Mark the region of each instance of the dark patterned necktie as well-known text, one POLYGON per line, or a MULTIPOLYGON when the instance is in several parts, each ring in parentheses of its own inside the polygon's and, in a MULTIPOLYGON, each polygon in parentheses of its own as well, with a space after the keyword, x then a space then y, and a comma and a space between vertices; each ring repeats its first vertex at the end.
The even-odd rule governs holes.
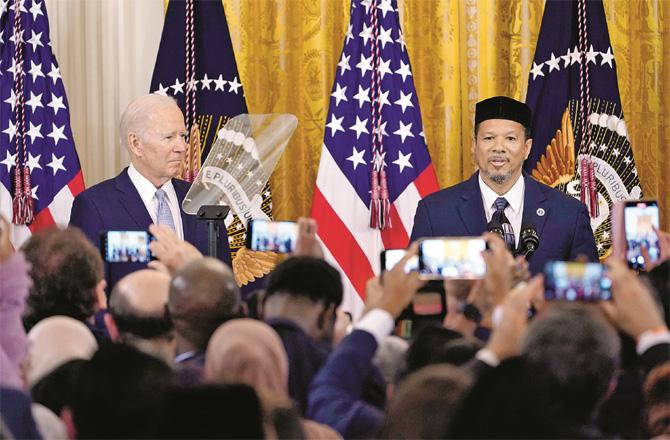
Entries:
POLYGON ((515 247, 515 241, 514 232, 510 223, 508 219, 504 213, 504 209, 508 206, 508 202, 504 197, 500 197, 495 200, 494 205, 496 210, 493 215, 492 219, 497 223, 500 224, 503 231, 504 239, 506 243, 509 250, 513 252, 515 247))

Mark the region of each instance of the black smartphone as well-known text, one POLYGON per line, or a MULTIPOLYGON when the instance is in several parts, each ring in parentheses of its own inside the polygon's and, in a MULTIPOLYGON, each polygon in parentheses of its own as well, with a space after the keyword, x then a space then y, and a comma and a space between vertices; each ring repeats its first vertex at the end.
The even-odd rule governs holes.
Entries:
POLYGON ((574 262, 554 261, 546 263, 544 271, 545 287, 545 300, 579 301, 596 301, 611 300, 612 296, 611 290, 612 282, 607 276, 607 268, 599 263, 586 263, 574 262))
POLYGON ((421 241, 419 245, 419 268, 422 278, 427 279, 476 279, 483 278, 486 272, 486 265, 481 253, 488 248, 486 241, 480 237, 440 237, 438 238, 428 238, 421 241))
POLYGON ((147 231, 108 231, 101 234, 101 251, 103 260, 109 263, 147 263, 153 258, 149 248, 149 244, 153 240, 153 236, 147 231))
MULTIPOLYGON (((405 249, 385 249, 380 254, 380 267, 382 272, 391 270, 404 256, 407 250, 405 249)), ((418 256, 412 256, 407 262, 404 269, 406 273, 418 270, 418 256)))
POLYGON ((659 210, 657 201, 653 200, 646 201, 626 201, 624 207, 624 222, 626 246, 626 259, 630 268, 638 270, 645 269, 645 262, 641 252, 643 246, 648 249, 650 259, 657 262, 660 257, 660 249, 658 236, 655 231, 659 228, 659 210))
POLYGON ((256 251, 267 251, 279 253, 291 253, 295 246, 298 235, 298 223, 289 221, 272 221, 261 219, 252 219, 248 222, 247 231, 247 248, 256 251))

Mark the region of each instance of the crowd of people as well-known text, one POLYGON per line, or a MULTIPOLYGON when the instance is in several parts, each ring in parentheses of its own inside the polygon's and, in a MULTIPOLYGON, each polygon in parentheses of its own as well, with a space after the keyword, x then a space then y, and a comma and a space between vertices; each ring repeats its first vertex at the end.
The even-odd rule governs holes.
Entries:
POLYGON ((368 282, 365 314, 354 323, 340 310, 343 288, 339 273, 324 260, 313 219, 300 219, 297 251, 275 267, 263 290, 243 299, 230 266, 202 254, 168 227, 151 225, 153 263, 120 279, 107 299, 100 253, 77 228, 44 230, 35 234, 16 252, 8 239, 9 224, 3 219, 0 240, 0 438, 546 438, 661 437, 670 435, 670 333, 668 327, 670 237, 660 230, 662 258, 641 274, 629 270, 624 261, 607 260, 613 299, 594 303, 545 301, 542 276, 529 277, 528 271, 512 270, 518 264, 498 235, 485 233, 489 249, 483 253, 487 268, 484 279, 461 285, 454 281, 444 284, 449 307, 443 322, 426 326, 409 340, 393 335, 396 321, 424 284, 417 273, 404 271, 405 263, 418 252, 414 244, 395 267, 368 282), (481 316, 472 317, 457 304, 476 304, 481 316))

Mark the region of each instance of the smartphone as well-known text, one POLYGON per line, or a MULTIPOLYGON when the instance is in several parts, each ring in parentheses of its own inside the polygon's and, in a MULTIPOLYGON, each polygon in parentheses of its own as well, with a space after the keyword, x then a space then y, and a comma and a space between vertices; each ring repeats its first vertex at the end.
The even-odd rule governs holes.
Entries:
MULTIPOLYGON (((380 263, 381 271, 387 271, 392 270, 395 266, 404 256, 407 250, 405 249, 385 249, 380 254, 380 263)), ((405 265, 404 269, 406 273, 418 270, 418 256, 414 256, 409 259, 405 265)))
POLYGON ((422 240, 419 245, 419 270, 422 278, 427 279, 476 279, 483 278, 486 272, 486 264, 481 254, 487 247, 485 240, 479 237, 442 237, 440 238, 430 238, 422 240))
POLYGON ((103 260, 109 263, 147 263, 153 258, 149 248, 149 244, 153 240, 153 236, 147 231, 108 231, 101 234, 101 249, 103 260))
POLYGON ((248 224, 247 229, 247 248, 256 251, 267 251, 279 253, 291 253, 295 246, 298 235, 298 226, 296 222, 286 221, 272 221, 261 219, 251 219, 248 224))
POLYGON ((611 289, 612 283, 607 275, 605 266, 599 263, 588 263, 555 261, 546 263, 544 272, 545 284, 545 300, 581 301, 600 301, 612 299, 611 289))
POLYGON ((623 210, 626 247, 626 259, 630 267, 637 270, 645 268, 645 262, 641 252, 642 246, 647 247, 650 259, 654 262, 660 258, 660 253, 659 240, 654 228, 659 229, 659 211, 657 201, 653 200, 646 201, 629 201, 625 202, 623 210))

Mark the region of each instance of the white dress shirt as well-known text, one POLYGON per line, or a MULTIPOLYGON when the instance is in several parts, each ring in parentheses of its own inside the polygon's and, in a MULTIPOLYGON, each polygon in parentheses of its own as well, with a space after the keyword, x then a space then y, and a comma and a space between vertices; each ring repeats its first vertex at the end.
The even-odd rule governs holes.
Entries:
POLYGON ((492 217, 496 210, 494 202, 499 197, 503 197, 507 200, 508 204, 504 211, 505 216, 507 217, 514 232, 515 242, 515 246, 518 247, 520 231, 521 230, 523 213, 525 185, 523 175, 521 175, 507 193, 500 195, 490 188, 483 180, 480 173, 478 177, 487 223, 491 221, 492 217))
MULTIPOLYGON (((157 224, 157 217, 158 201, 155 195, 157 188, 147 179, 137 171, 131 162, 128 168, 128 173, 129 177, 139 194, 154 224, 157 224)), ((176 193, 170 179, 161 188, 165 191, 167 198, 167 202, 171 212, 177 235, 182 239, 184 238, 181 216, 181 211, 176 193)))

